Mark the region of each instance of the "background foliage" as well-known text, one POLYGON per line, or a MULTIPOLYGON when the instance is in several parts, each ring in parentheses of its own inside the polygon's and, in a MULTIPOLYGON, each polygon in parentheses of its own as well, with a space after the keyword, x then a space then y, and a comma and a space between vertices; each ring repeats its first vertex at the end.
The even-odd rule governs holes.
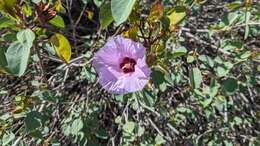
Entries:
POLYGON ((260 116, 259 84, 260 13, 260 3, 256 0, 160 0, 68 0, 0 0, 0 43, 0 145, 4 146, 11 145, 15 146, 34 145, 52 146, 65 145, 141 145, 145 146, 150 145, 224 145, 228 146, 237 145, 246 145, 255 146, 260 145, 260 116), (97 82, 97 76, 91 62, 94 53, 103 46, 109 36, 121 35, 143 43, 147 50, 147 61, 152 70, 151 80, 145 89, 139 92, 126 95, 112 95, 103 90, 97 82))

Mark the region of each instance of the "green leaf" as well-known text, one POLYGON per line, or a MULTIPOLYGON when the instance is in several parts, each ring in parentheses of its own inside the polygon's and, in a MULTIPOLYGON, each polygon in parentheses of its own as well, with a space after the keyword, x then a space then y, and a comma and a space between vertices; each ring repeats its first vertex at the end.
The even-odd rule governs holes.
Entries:
POLYGON ((139 97, 142 97, 142 99, 147 106, 152 107, 155 105, 157 98, 158 97, 154 94, 155 93, 147 90, 143 90, 142 95, 139 97))
POLYGON ((185 55, 187 53, 187 49, 184 47, 179 47, 181 48, 176 48, 178 49, 174 50, 173 54, 173 58, 175 58, 185 55))
POLYGON ((189 55, 187 58, 187 63, 191 63, 196 59, 191 55, 189 55))
POLYGON ((41 2, 43 0, 32 0, 33 3, 37 4, 41 2))
POLYGON ((243 48, 243 44, 244 45, 241 41, 233 40, 231 41, 225 41, 221 42, 221 48, 223 48, 223 50, 228 51, 234 51, 234 50, 243 48))
POLYGON ((115 95, 115 100, 118 102, 124 102, 124 95, 115 95))
POLYGON ((2 29, 10 27, 14 27, 15 23, 14 21, 5 17, 1 17, 3 18, 0 18, 0 29, 2 29))
POLYGON ((115 21, 117 26, 126 21, 129 16, 130 15, 136 1, 137 0, 112 0, 111 3, 111 7, 112 15, 115 21))
POLYGON ((87 4, 89 3, 89 0, 81 0, 82 3, 87 4))
POLYGON ((221 66, 219 66, 216 68, 217 74, 219 77, 222 77, 224 76, 230 71, 225 68, 226 67, 221 66))
POLYGON ((243 121, 240 117, 236 116, 235 116, 233 120, 234 120, 235 124, 239 126, 240 125, 244 122, 243 121))
POLYGON ((15 139, 15 135, 11 132, 12 133, 7 132, 9 133, 5 133, 2 138, 2 143, 3 141, 2 146, 6 146, 10 145, 13 140, 15 139))
POLYGON ((225 146, 233 146, 233 143, 231 141, 225 140, 224 141, 225 146))
POLYGON ((71 131, 72 129, 71 133, 74 135, 77 135, 83 127, 83 122, 80 118, 75 120, 74 120, 71 126, 71 131))
POLYGON ((225 105, 226 100, 224 96, 219 95, 218 97, 217 95, 214 101, 214 105, 218 111, 223 112, 225 105))
POLYGON ((36 130, 31 132, 30 131, 30 136, 35 138, 38 139, 42 139, 43 137, 42 131, 40 130, 36 130))
POLYGON ((229 3, 225 6, 231 11, 232 11, 240 7, 241 5, 242 7, 242 5, 241 1, 237 1, 229 3))
POLYGON ((243 52, 239 57, 242 59, 247 59, 248 58, 253 54, 249 51, 245 51, 247 52, 243 52))
POLYGON ((8 32, 6 33, 2 36, 3 40, 9 42, 13 42, 17 40, 16 35, 18 34, 14 33, 8 32))
POLYGON ((94 83, 96 79, 96 73, 94 68, 93 67, 89 68, 91 67, 83 67, 81 74, 85 80, 86 78, 90 83, 94 83))
POLYGON ((218 67, 217 65, 216 72, 218 77, 222 77, 228 74, 230 70, 233 66, 233 64, 229 62, 224 62, 224 63, 219 65, 218 67))
POLYGON ((50 56, 54 56, 56 54, 55 49, 50 43, 44 43, 43 45, 43 49, 45 49, 48 53, 50 56))
POLYGON ((3 13, 9 14, 12 18, 16 18, 15 6, 17 2, 16 0, 1 0, 0 3, 0 11, 5 12, 3 13))
POLYGON ((18 76, 22 76, 24 73, 27 67, 29 58, 30 56, 30 50, 33 44, 33 42, 35 38, 35 34, 29 29, 24 29, 26 30, 23 30, 18 33, 17 34, 17 41, 12 43, 7 50, 6 54, 5 54, 8 66, 7 67, 11 74, 18 76))
POLYGON ((101 5, 104 1, 105 0, 94 0, 95 5, 98 7, 102 6, 101 5))
POLYGON ((120 124, 122 120, 122 117, 121 116, 117 116, 115 119, 115 123, 118 124, 120 124))
POLYGON ((144 133, 145 132, 145 128, 141 126, 138 126, 137 135, 137 136, 141 137, 144 133))
POLYGON ((218 89, 220 85, 216 82, 218 81, 214 79, 212 79, 210 85, 210 89, 208 93, 210 97, 213 97, 217 95, 218 89))
POLYGON ((166 143, 166 139, 165 141, 164 138, 158 134, 155 139, 156 146, 157 145, 162 145, 162 144, 166 143))
POLYGON ((249 34, 249 25, 248 24, 250 20, 251 14, 251 12, 247 10, 245 13, 245 29, 244 40, 247 39, 247 38, 249 34))
POLYGON ((101 27, 102 29, 106 29, 113 21, 113 18, 111 10, 111 4, 109 3, 105 3, 107 4, 103 4, 100 9, 100 13, 99 16, 101 27))
POLYGON ((49 23, 55 26, 60 28, 64 28, 65 26, 63 18, 61 16, 57 16, 55 17, 49 21, 49 23))
POLYGON ((170 28, 171 30, 175 28, 175 26, 179 23, 185 18, 186 14, 186 8, 182 6, 178 6, 170 10, 170 14, 168 16, 170 23, 170 28))
POLYGON ((66 37, 61 34, 55 33, 57 34, 55 34, 51 37, 50 41, 54 47, 58 56, 64 61, 67 63, 70 61, 71 55, 71 46, 69 42, 66 37))
POLYGON ((202 75, 200 70, 198 69, 200 68, 193 68, 190 73, 190 82, 193 89, 195 89, 199 88, 202 81, 202 75))
POLYGON ((222 21, 225 25, 229 26, 233 24, 239 17, 238 13, 236 12, 231 12, 227 14, 223 17, 222 21))
POLYGON ((203 107, 204 108, 208 107, 211 103, 213 100, 212 96, 211 98, 208 98, 202 101, 201 102, 201 103, 203 107))
POLYGON ((26 131, 29 133, 39 130, 39 129, 42 125, 42 117, 41 113, 40 113, 36 111, 31 111, 33 112, 30 112, 27 114, 25 119, 24 119, 26 131))
POLYGON ((167 88, 169 86, 172 84, 170 79, 168 77, 169 75, 161 70, 162 69, 156 68, 152 71, 151 76, 152 80, 156 86, 158 86, 161 91, 164 92, 167 88))
POLYGON ((66 13, 66 9, 64 8, 61 0, 57 0, 55 3, 54 8, 57 12, 64 14, 66 13))
POLYGON ((125 132, 132 133, 134 130, 136 124, 133 122, 129 121, 127 122, 123 125, 123 129, 125 132))
POLYGON ((32 9, 28 4, 24 3, 22 6, 22 13, 24 13, 27 17, 32 16, 32 9))
POLYGON ((207 65, 211 67, 215 66, 214 65, 214 62, 210 56, 204 55, 200 55, 199 58, 199 60, 206 64, 207 65))
POLYGON ((27 47, 32 47, 34 39, 35 39, 35 35, 33 31, 29 29, 24 29, 26 30, 23 30, 17 33, 17 39, 19 42, 27 47))
POLYGON ((108 134, 105 128, 99 128, 96 133, 95 135, 99 138, 102 139, 107 139, 108 138, 108 134))
POLYGON ((5 55, 5 50, 2 48, 0 48, 0 70, 7 66, 8 65, 7 62, 5 55))
POLYGON ((232 94, 237 90, 238 86, 237 80, 234 78, 229 78, 225 80, 224 80, 222 84, 222 88, 228 95, 232 94))

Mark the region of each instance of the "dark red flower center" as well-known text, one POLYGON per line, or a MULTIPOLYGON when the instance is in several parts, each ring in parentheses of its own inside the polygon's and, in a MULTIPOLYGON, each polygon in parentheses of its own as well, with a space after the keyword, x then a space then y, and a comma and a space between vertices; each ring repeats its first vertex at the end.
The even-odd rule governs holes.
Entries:
POLYGON ((135 69, 136 61, 133 59, 128 57, 124 57, 126 58, 123 58, 123 60, 120 64, 120 67, 124 73, 130 73, 135 71, 135 69))

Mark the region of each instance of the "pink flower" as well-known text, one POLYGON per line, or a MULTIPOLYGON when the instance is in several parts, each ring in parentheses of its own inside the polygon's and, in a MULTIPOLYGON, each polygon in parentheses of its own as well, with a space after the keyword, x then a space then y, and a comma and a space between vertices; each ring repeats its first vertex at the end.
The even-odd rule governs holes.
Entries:
POLYGON ((96 53, 93 59, 93 64, 95 69, 99 76, 99 82, 102 86, 106 90, 111 93, 118 94, 124 94, 134 92, 143 89, 149 80, 150 75, 151 71, 148 67, 146 63, 145 54, 145 50, 146 50, 142 44, 138 43, 119 35, 119 36, 109 38, 107 43, 96 53))

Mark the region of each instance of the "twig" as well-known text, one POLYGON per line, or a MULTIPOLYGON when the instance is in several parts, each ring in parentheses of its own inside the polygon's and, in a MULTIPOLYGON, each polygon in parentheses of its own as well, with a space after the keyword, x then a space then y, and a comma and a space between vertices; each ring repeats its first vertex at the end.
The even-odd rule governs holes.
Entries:
POLYGON ((190 11, 195 4, 196 4, 197 0, 193 0, 193 1, 189 7, 189 9, 190 11))
POLYGON ((80 14, 74 25, 75 28, 79 23, 84 13, 87 6, 87 3, 86 3, 83 8, 83 9, 80 14))
POLYGON ((125 120, 126 123, 128 120, 128 108, 130 104, 128 100, 127 103, 123 111, 124 116, 125 120))
POLYGON ((62 87, 63 88, 68 76, 69 68, 66 68, 64 77, 61 85, 62 87))
POLYGON ((66 0, 67 9, 68 11, 68 15, 71 26, 72 31, 73 45, 73 49, 74 47, 77 55, 78 51, 76 47, 75 49, 77 43, 76 34, 76 27, 73 19, 71 13, 72 2, 74 1, 71 0, 66 0))
POLYGON ((259 25, 260 27, 260 22, 248 22, 247 24, 243 24, 231 26, 231 30, 233 28, 243 27, 247 25, 259 25))
POLYGON ((161 136, 171 144, 172 144, 172 139, 169 137, 164 135, 161 131, 156 125, 149 117, 148 120, 150 122, 152 127, 157 131, 160 136, 161 136))
POLYGON ((20 143, 19 142, 22 138, 22 136, 18 137, 14 143, 13 142, 12 146, 16 146, 20 143))
POLYGON ((167 125, 176 135, 180 135, 180 132, 169 123, 167 123, 167 125))
POLYGON ((211 47, 212 48, 226 55, 230 55, 230 53, 218 47, 203 40, 199 38, 188 32, 184 32, 185 35, 191 38, 192 38, 200 43, 204 44, 211 47))
POLYGON ((120 25, 119 28, 116 29, 116 32, 111 36, 113 37, 121 33, 122 28, 123 30, 123 25, 120 25))
POLYGON ((162 116, 159 114, 161 113, 159 113, 153 109, 144 104, 145 103, 140 102, 140 105, 144 108, 153 113, 158 117, 162 116))
MULTIPOLYGON (((70 60, 68 64, 65 63, 56 68, 57 70, 61 70, 62 69, 63 70, 65 66, 67 66, 71 64, 81 60, 85 58, 85 56, 83 55, 81 56, 80 56, 71 60, 70 60)), ((88 62, 89 62, 89 61, 88 60, 88 62)))
POLYGON ((138 107, 137 112, 137 120, 139 121, 140 120, 140 116, 141 110, 140 102, 139 98, 137 94, 133 95, 135 96, 135 98, 137 105, 137 109, 138 107))
POLYGON ((183 27, 181 27, 181 31, 194 32, 207 33, 209 33, 209 30, 207 29, 194 29, 183 27))
POLYGON ((62 61, 62 60, 55 57, 51 57, 46 55, 44 55, 44 57, 49 59, 55 62, 60 63, 64 63, 64 61, 62 61))
POLYGON ((45 72, 43 62, 42 63, 43 59, 40 54, 40 50, 38 48, 37 50, 35 46, 34 45, 34 49, 39 59, 39 69, 40 67, 41 78, 47 83, 48 83, 47 80, 46 75, 45 77, 45 72))

